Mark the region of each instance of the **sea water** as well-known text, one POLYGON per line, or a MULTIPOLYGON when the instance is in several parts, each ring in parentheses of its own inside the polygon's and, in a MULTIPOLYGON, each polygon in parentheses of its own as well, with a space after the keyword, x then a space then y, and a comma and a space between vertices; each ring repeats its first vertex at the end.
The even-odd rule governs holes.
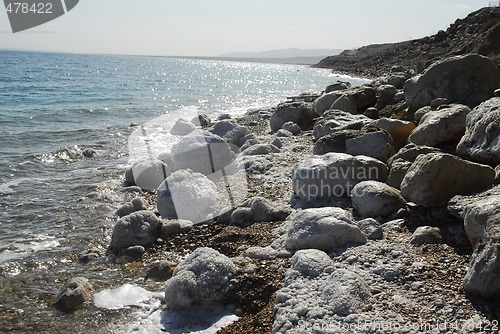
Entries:
POLYGON ((78 262, 78 254, 92 247, 106 249, 116 217, 112 214, 124 200, 123 189, 124 172, 129 162, 128 138, 137 125, 144 124, 158 117, 191 119, 192 115, 207 114, 214 117, 222 113, 240 115, 254 107, 272 106, 302 92, 320 92, 327 85, 341 79, 358 84, 362 81, 336 76, 326 70, 294 65, 264 64, 227 61, 108 55, 86 55, 0 51, 0 332, 39 332, 52 333, 109 332, 109 327, 101 325, 113 322, 121 324, 124 313, 92 306, 68 315, 54 309, 49 304, 66 279, 79 276, 87 277, 97 290, 118 288, 126 282, 121 265, 103 262, 90 268, 78 262), (87 148, 97 153, 93 157, 86 157, 82 154, 87 148))

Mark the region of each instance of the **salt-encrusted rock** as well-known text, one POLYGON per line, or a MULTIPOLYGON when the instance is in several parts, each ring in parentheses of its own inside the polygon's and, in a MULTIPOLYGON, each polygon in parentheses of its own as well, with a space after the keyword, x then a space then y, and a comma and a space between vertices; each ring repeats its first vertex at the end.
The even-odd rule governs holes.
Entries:
POLYGON ((369 240, 378 240, 383 238, 383 232, 382 225, 375 219, 371 218, 367 218, 357 222, 357 224, 360 229, 365 235, 369 240))
POLYGON ((265 247, 261 247, 255 246, 257 247, 250 247, 245 250, 242 254, 242 256, 247 257, 252 259, 263 260, 271 260, 275 259, 279 256, 279 252, 273 248, 269 246, 265 247))
POLYGON ((411 133, 415 128, 415 124, 411 122, 394 119, 385 118, 381 118, 370 122, 370 126, 373 126, 384 130, 388 132, 396 142, 403 142, 405 143, 411 133))
POLYGON ((313 156, 305 159, 294 166, 292 172, 292 178, 294 192, 300 199, 309 199, 332 196, 337 197, 348 196, 355 185, 365 180, 385 181, 388 175, 388 170, 386 165, 380 161, 373 158, 362 156, 353 156, 341 153, 329 153, 321 156, 313 156))
POLYGON ((435 153, 424 155, 420 155, 411 166, 401 184, 401 190, 404 197, 410 201, 423 206, 432 207, 445 206, 452 197, 456 195, 469 195, 483 190, 492 185, 495 180, 495 172, 491 167, 463 160, 458 157, 449 154, 435 153))
POLYGON ((302 131, 298 125, 295 123, 290 121, 283 124, 282 129, 290 132, 294 135, 298 135, 302 131))
POLYGON ((214 124, 209 130, 212 133, 219 136, 223 139, 229 144, 237 146, 241 145, 240 144, 240 139, 246 135, 251 134, 249 129, 234 122, 229 120, 223 120, 214 124))
POLYGON ((396 160, 401 160, 410 162, 414 162, 419 155, 423 154, 423 155, 431 153, 443 153, 440 149, 432 147, 426 146, 420 146, 410 143, 401 149, 394 155, 388 160, 388 163, 391 168, 396 160))
POLYGON ((187 169, 207 175, 211 174, 231 164, 236 157, 231 147, 219 136, 206 131, 196 131, 184 137, 172 146, 171 153, 171 158, 176 170, 187 169))
POLYGON ((283 124, 291 121, 295 123, 303 130, 307 130, 311 129, 314 123, 314 119, 319 116, 315 112, 310 103, 302 102, 285 102, 278 105, 275 111, 272 115, 270 121, 271 130, 273 133, 277 131, 282 128, 283 124))
POLYGON ((249 147, 240 153, 244 156, 259 155, 265 155, 275 153, 279 153, 280 149, 277 147, 271 144, 257 144, 249 147))
POLYGON ((111 241, 110 249, 116 253, 131 246, 142 245, 140 246, 149 247, 154 243, 158 235, 158 227, 160 223, 160 219, 151 211, 137 211, 118 220, 114 226, 111 241))
POLYGON ((465 158, 469 158, 475 161, 491 165, 496 165, 500 164, 500 97, 495 97, 474 108, 472 112, 467 115, 466 124, 466 132, 457 147, 457 153, 465 158))
POLYGON ((400 189, 403 180, 407 172, 413 163, 413 162, 401 159, 397 159, 391 162, 389 174, 385 184, 397 189, 400 189))
POLYGON ((231 215, 231 224, 239 226, 248 226, 257 222, 264 222, 283 221, 291 214, 291 208, 275 204, 262 197, 254 197, 243 202, 241 206, 235 209, 231 215))
POLYGON ((209 179, 205 175, 188 170, 178 170, 166 179, 158 188, 158 195, 157 208, 160 214, 164 218, 176 218, 188 220, 198 223, 208 219, 213 212, 213 207, 217 201, 217 186, 209 179))
POLYGON ((385 106, 389 105, 394 104, 394 97, 397 93, 398 92, 396 88, 392 85, 389 85, 385 84, 387 85, 382 85, 377 88, 377 102, 375 106, 375 108, 379 109, 380 110, 384 108, 385 106))
POLYGON ((127 185, 137 185, 142 189, 147 191, 155 189, 163 182, 163 180, 171 174, 171 170, 169 166, 162 161, 157 159, 152 159, 148 160, 142 160, 134 162, 131 167, 126 174, 126 181, 127 185))
POLYGON ((331 134, 335 131, 349 129, 353 129, 360 130, 366 125, 374 121, 369 118, 363 115, 353 115, 342 111, 336 110, 332 110, 325 113, 315 124, 313 130, 313 135, 316 140, 324 136, 331 134))
POLYGON ((426 226, 419 226, 414 232, 410 240, 410 244, 416 245, 433 244, 438 244, 442 243, 442 238, 440 229, 436 227, 426 226))
POLYGON ((363 217, 371 217, 388 216, 395 213, 400 209, 406 207, 406 203, 399 190, 389 186, 387 184, 375 181, 363 181, 356 185, 351 192, 352 204, 357 213, 363 217))
POLYGON ((121 206, 115 213, 118 217, 123 217, 137 211, 147 210, 147 203, 144 198, 140 197, 136 197, 138 198, 134 198, 131 202, 128 202, 121 206))
MULTIPOLYGON (((292 259, 292 268, 287 271, 285 278, 285 286, 276 292, 275 314, 273 326, 273 333, 279 334, 292 333, 309 333, 321 328, 338 329, 332 321, 353 314, 360 313, 370 301, 371 295, 370 288, 361 276, 347 269, 333 269, 333 263, 325 253, 315 250, 298 251, 292 259)), ((339 321, 339 325, 344 322, 339 321)))
POLYGON ((457 143, 465 133, 465 123, 467 115, 471 112, 470 108, 464 105, 452 105, 452 106, 428 113, 422 117, 419 126, 410 134, 409 141, 417 145, 436 146, 452 143, 457 143))
POLYGON ((183 136, 188 134, 196 130, 196 125, 191 122, 187 120, 181 118, 176 121, 176 122, 172 127, 169 134, 183 136))
POLYGON ((494 96, 494 92, 498 87, 500 83, 500 74, 494 64, 489 58, 475 54, 453 57, 436 62, 428 68, 420 75, 410 79, 405 83, 404 88, 406 101, 409 103, 410 111, 415 111, 424 106, 429 105, 432 100, 436 98, 446 98, 454 103, 462 103, 472 108, 494 96))
POLYGON ((292 265, 292 270, 298 271, 302 276, 316 277, 324 272, 328 268, 332 268, 333 262, 329 256, 324 252, 320 250, 314 249, 306 249, 297 251, 291 259, 292 265))
POLYGON ((357 106, 356 101, 354 96, 350 94, 344 94, 334 101, 335 102, 331 105, 330 110, 338 110, 349 113, 353 114, 357 114, 357 106))
POLYGON ((358 227, 344 210, 340 208, 326 207, 327 208, 309 209, 299 211, 291 215, 287 220, 291 222, 286 238, 285 247, 293 250, 300 249, 317 249, 327 251, 344 245, 349 243, 360 244, 366 243, 367 239, 358 227))
POLYGON ((81 307, 85 302, 89 301, 92 297, 93 291, 93 287, 86 278, 81 277, 77 277, 68 280, 64 285, 60 291, 53 304, 54 307, 61 311, 66 312, 70 312, 75 310, 81 307))
POLYGON ((321 288, 322 296, 330 307, 333 313, 342 316, 360 312, 366 304, 371 295, 370 289, 364 279, 354 272, 346 269, 338 269, 331 274, 321 288))
POLYGON ((212 307, 223 300, 230 288, 230 280, 237 272, 237 268, 231 259, 213 249, 204 247, 196 250, 192 253, 176 267, 171 278, 167 281, 165 291, 165 300, 167 308, 179 310, 206 309, 212 307))
POLYGON ((395 153, 394 144, 393 140, 390 134, 383 130, 365 133, 356 138, 348 139, 346 142, 346 153, 356 156, 361 155, 368 156, 379 160, 385 162, 395 153))

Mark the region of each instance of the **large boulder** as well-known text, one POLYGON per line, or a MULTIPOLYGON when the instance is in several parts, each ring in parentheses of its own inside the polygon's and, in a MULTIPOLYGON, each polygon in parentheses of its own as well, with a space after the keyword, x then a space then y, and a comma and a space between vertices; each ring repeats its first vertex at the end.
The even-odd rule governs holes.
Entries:
POLYGON ((288 219, 290 226, 286 236, 286 240, 285 244, 286 248, 293 250, 302 249, 317 249, 327 251, 344 245, 349 243, 362 244, 367 242, 366 236, 361 232, 359 228, 350 217, 344 209, 332 207, 325 207, 327 208, 309 209, 299 211, 291 215, 288 219))
POLYGON ((464 280, 464 289, 468 292, 486 298, 496 298, 500 297, 500 208, 500 186, 497 186, 487 191, 473 196, 457 196, 450 200, 448 208, 450 212, 464 219, 464 225, 469 239, 474 248, 474 253, 471 259, 469 269, 464 280))
POLYGON ((139 246, 150 247, 155 241, 159 233, 160 220, 153 212, 144 210, 135 212, 118 220, 114 226, 112 235, 110 248, 113 252, 117 253, 131 246, 139 246))
POLYGON ((341 153, 330 153, 320 156, 314 156, 305 159, 294 166, 292 173, 292 181, 295 194, 302 199, 310 199, 324 197, 337 197, 348 196, 355 185, 360 182, 368 180, 385 181, 388 175, 388 170, 386 165, 382 162, 376 159, 364 156, 353 156, 341 153))
POLYGON ((302 102, 285 102, 278 105, 276 109, 272 115, 270 121, 271 131, 274 133, 281 129, 284 124, 290 121, 295 123, 303 130, 310 130, 314 123, 314 119, 319 116, 315 112, 310 103, 302 102))
POLYGON ((346 145, 346 153, 356 156, 361 155, 368 156, 379 160, 385 162, 395 153, 394 144, 393 140, 390 134, 382 129, 378 131, 371 131, 354 138, 347 140, 346 145))
POLYGON ((204 309, 208 309, 221 302, 227 294, 230 289, 230 280, 237 272, 237 268, 231 259, 213 249, 204 247, 196 250, 177 266, 173 273, 173 275, 167 282, 165 290, 165 298, 166 306, 171 309, 181 310, 204 309))
POLYGON ((376 103, 377 97, 377 92, 375 88, 366 85, 358 87, 330 92, 324 94, 314 101, 312 105, 317 115, 322 116, 326 111, 338 108, 343 111, 353 113, 363 113, 367 108, 372 106, 376 103))
POLYGON ((396 212, 400 209, 405 207, 406 203, 399 190, 395 189, 384 183, 373 181, 365 181, 357 184, 353 189, 351 193, 352 203, 353 207, 361 217, 371 217, 388 216, 396 212))
POLYGON ((163 218, 176 218, 190 220, 194 223, 198 223, 210 218, 214 211, 214 207, 217 202, 217 186, 209 179, 205 175, 188 170, 180 170, 175 172, 170 176, 159 186, 158 191, 157 209, 163 218))
POLYGON ((475 108, 467 115, 466 124, 466 129, 465 133, 457 147, 458 154, 462 156, 478 162, 492 165, 496 165, 500 164, 500 97, 495 97, 483 103, 475 108))
POLYGON ((171 158, 176 170, 187 169, 207 175, 211 174, 231 164, 236 157, 232 150, 230 145, 223 139, 219 136, 206 131, 195 131, 184 137, 173 145, 171 149, 171 158))
POLYGON ((400 149, 395 155, 394 155, 388 160, 388 164, 392 167, 393 163, 397 160, 401 160, 411 162, 413 163, 419 155, 423 155, 431 153, 443 153, 440 149, 428 146, 417 145, 410 143, 400 149))
POLYGON ((196 125, 189 121, 181 118, 176 121, 176 122, 172 127, 170 131, 170 134, 174 135, 183 136, 188 134, 196 130, 196 125))
POLYGON ((453 103, 462 103, 472 108, 494 96, 494 92, 498 87, 500 83, 500 74, 493 62, 487 57, 475 54, 458 56, 442 60, 435 63, 428 68, 420 75, 407 80, 404 86, 405 98, 409 105, 410 112, 415 111, 420 108, 429 105, 431 101, 437 98, 446 98, 453 103))
POLYGON ((380 118, 371 122, 370 125, 379 128, 388 132, 392 137, 396 143, 400 143, 402 147, 406 142, 411 133, 416 127, 414 123, 408 121, 404 121, 395 119, 384 118, 380 118))
POLYGON ((466 116, 471 112, 470 108, 464 105, 454 105, 441 109, 437 111, 433 111, 426 114, 422 117, 419 126, 410 134, 409 141, 417 145, 438 146, 451 143, 458 143, 465 133, 466 116))
POLYGON ((360 130, 348 129, 342 130, 335 131, 328 135, 323 136, 317 140, 313 148, 313 155, 323 155, 327 153, 337 152, 338 153, 346 153, 346 144, 349 139, 357 138, 361 134, 360 130))
POLYGON ((483 190, 492 185, 495 180, 495 172, 491 167, 463 160, 458 157, 449 154, 439 153, 432 153, 425 155, 420 155, 411 166, 401 184, 401 190, 404 197, 413 202, 420 205, 430 207, 436 207, 445 206, 452 197, 456 195, 469 195, 483 190))

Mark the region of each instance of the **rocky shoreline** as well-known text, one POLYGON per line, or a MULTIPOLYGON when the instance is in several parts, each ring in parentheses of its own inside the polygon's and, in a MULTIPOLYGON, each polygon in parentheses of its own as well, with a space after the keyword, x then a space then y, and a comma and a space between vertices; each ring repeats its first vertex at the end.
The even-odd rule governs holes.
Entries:
MULTIPOLYGON (((407 68, 398 66, 366 86, 352 87, 346 83, 333 83, 312 102, 285 102, 275 107, 250 110, 243 118, 211 120, 206 115, 192 120, 180 120, 168 130, 179 139, 171 150, 154 159, 135 163, 127 173, 125 190, 131 200, 118 209, 107 256, 123 266, 134 266, 137 285, 152 279, 165 288, 165 295, 160 308, 180 311, 210 309, 218 304, 232 305, 239 320, 218 331, 223 333, 486 333, 498 331, 500 315, 499 245, 500 161, 500 74, 489 58, 474 54, 444 59, 432 65, 417 77, 407 68)), ((83 278, 75 278, 63 287, 54 306, 63 311, 71 311, 92 304, 92 283, 83 278)), ((79 257, 90 268, 101 255, 98 251, 89 250, 79 257)))

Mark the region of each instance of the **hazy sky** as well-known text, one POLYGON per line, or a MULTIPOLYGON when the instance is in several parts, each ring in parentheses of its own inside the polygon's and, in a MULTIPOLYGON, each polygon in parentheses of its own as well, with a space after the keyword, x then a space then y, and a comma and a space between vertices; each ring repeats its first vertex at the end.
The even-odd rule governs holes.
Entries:
POLYGON ((83 53, 102 53, 160 55, 187 55, 210 56, 236 51, 261 51, 285 48, 352 48, 368 44, 400 41, 432 34, 441 29, 445 30, 455 19, 464 17, 470 12, 488 5, 490 1, 474 0, 361 0, 356 1, 338 0, 160 0, 80 0, 79 4, 67 14, 51 22, 24 32, 12 34, 5 9, 0 7, 0 48, 42 50, 83 53))

